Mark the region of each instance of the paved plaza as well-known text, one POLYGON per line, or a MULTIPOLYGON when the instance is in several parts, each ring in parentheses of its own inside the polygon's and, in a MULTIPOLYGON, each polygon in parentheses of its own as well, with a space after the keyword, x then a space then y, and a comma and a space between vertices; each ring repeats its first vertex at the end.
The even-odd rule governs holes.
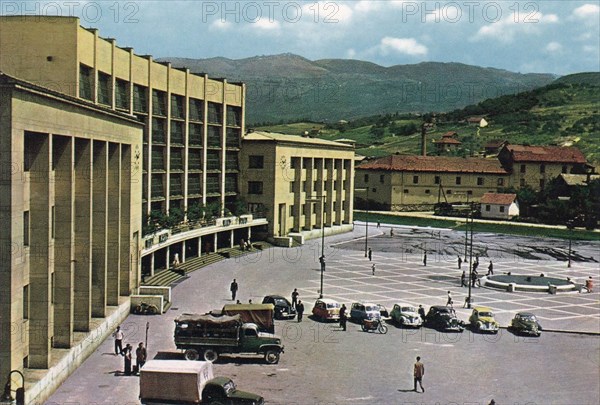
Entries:
MULTIPOLYGON (((439 333, 427 328, 412 330, 391 325, 386 335, 361 332, 359 325, 348 323, 348 332, 342 332, 336 324, 325 324, 306 317, 302 324, 295 321, 276 321, 276 333, 282 336, 285 350, 278 365, 267 365, 259 358, 223 358, 214 365, 215 375, 231 376, 240 388, 263 395, 268 404, 304 405, 345 404, 488 404, 493 397, 497 404, 596 404, 600 399, 600 293, 512 293, 485 288, 474 288, 474 304, 491 306, 501 326, 507 326, 515 312, 525 310, 536 313, 545 329, 540 338, 518 337, 502 328, 498 335, 480 335, 467 330, 460 334, 439 333), (412 365, 417 355, 422 356, 426 369, 424 383, 427 393, 412 393, 412 365), (584 333, 561 333, 552 330, 584 333)), ((393 237, 389 235, 389 226, 370 227, 368 245, 373 251, 371 263, 364 255, 365 227, 358 222, 354 232, 326 238, 325 251, 324 296, 349 305, 357 300, 385 304, 389 309, 397 302, 428 306, 445 304, 447 291, 452 292, 458 317, 466 321, 470 311, 461 307, 468 289, 461 287, 456 255, 464 252, 464 235, 446 230, 395 228, 393 237), (427 267, 423 265, 422 251, 425 245, 428 253, 427 267)), ((203 313, 231 303, 228 288, 232 278, 237 278, 240 287, 238 295, 242 302, 260 302, 265 295, 278 293, 287 296, 297 287, 309 315, 320 288, 320 238, 297 248, 257 251, 198 270, 173 287, 173 304, 168 312, 159 316, 129 316, 122 326, 126 333, 126 342, 136 343, 144 340, 145 325, 149 324, 149 358, 182 358, 173 343, 173 320, 183 312, 203 313)), ((600 276, 598 243, 575 243, 573 256, 586 261, 574 261, 571 267, 551 256, 564 254, 565 241, 489 235, 479 235, 474 235, 474 252, 480 255, 480 274, 485 273, 489 259, 493 260, 495 274, 505 273, 552 276, 582 282, 590 275, 598 282, 600 276)), ((122 376, 123 358, 113 355, 113 342, 109 339, 47 400, 46 405, 138 404, 139 378, 122 376)))

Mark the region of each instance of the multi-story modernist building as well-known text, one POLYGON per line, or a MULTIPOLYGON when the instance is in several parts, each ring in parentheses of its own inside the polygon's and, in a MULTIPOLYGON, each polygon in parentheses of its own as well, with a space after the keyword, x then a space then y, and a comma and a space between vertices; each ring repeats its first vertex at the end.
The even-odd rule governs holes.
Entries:
POLYGON ((584 174, 593 171, 592 167, 588 165, 585 157, 581 151, 575 147, 545 146, 535 146, 513 145, 505 143, 499 151, 498 158, 502 164, 510 174, 510 187, 518 188, 528 186, 537 191, 543 189, 548 182, 562 174, 584 174))
POLYGON ((439 202, 466 202, 477 201, 487 192, 495 192, 507 186, 509 177, 508 173, 496 159, 402 155, 391 155, 356 166, 355 187, 369 189, 356 201, 361 202, 368 198, 371 209, 396 210, 404 210, 428 208, 439 202))
MULTIPOLYGON (((187 213, 192 207, 219 206, 221 217, 225 209, 234 205, 238 197, 240 139, 245 127, 244 111, 245 88, 243 84, 211 79, 204 75, 191 74, 188 69, 173 69, 169 63, 156 63, 151 56, 137 56, 131 48, 120 48, 114 39, 100 37, 97 30, 83 28, 76 17, 0 16, 0 71, 106 108, 131 115, 144 124, 140 171, 142 185, 140 208, 145 219, 154 211, 187 213)), ((233 242, 233 231, 222 224, 211 229, 195 230, 188 235, 180 232, 174 240, 168 232, 159 239, 151 235, 144 243, 142 265, 144 274, 152 274, 155 270, 168 267, 176 253, 182 261, 188 255, 198 255, 208 246, 212 251, 233 242)), ((267 224, 263 221, 250 221, 235 225, 237 234, 248 234, 252 226, 267 224)))
POLYGON ((241 192, 248 205, 250 211, 264 213, 267 217, 269 224, 269 234, 278 237, 327 227, 327 232, 344 231, 351 229, 353 216, 353 193, 354 149, 352 145, 319 139, 265 132, 251 132, 243 138, 240 164, 242 173, 240 178, 241 192))
POLYGON ((76 332, 89 332, 101 318, 110 317, 140 281, 139 250, 141 243, 141 157, 143 125, 133 117, 19 80, 0 73, 0 226, 0 375, 5 382, 11 370, 44 369, 57 364, 57 372, 35 388, 28 387, 25 403, 31 403, 50 392, 81 362, 90 343, 76 332), (75 348, 70 355, 57 354, 58 348, 75 348))

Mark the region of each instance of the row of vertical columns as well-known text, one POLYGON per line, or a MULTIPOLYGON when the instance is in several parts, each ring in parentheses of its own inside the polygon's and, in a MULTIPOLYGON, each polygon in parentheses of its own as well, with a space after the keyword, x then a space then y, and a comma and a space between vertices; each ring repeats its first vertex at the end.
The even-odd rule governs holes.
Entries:
MULTIPOLYGON (((333 195, 334 183, 334 159, 324 159, 324 168, 327 173, 327 179, 325 193, 327 197, 324 202, 325 212, 325 226, 331 227, 333 222, 333 201, 334 193, 333 195)), ((325 174, 323 171, 321 178, 325 174)))

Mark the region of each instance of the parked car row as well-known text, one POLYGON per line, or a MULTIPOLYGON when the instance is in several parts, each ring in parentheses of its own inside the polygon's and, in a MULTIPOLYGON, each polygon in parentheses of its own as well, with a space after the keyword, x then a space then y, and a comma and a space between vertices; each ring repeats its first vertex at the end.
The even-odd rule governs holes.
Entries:
MULTIPOLYGON (((423 319, 414 305, 400 303, 395 304, 390 313, 384 305, 367 302, 353 302, 350 308, 349 315, 350 321, 362 324, 364 320, 387 319, 402 327, 412 327, 417 328, 424 326, 447 332, 462 332, 467 324, 457 318, 455 310, 451 307, 445 306, 431 306, 423 319)), ((493 312, 490 308, 482 306, 475 306, 469 318, 468 323, 473 331, 480 333, 498 333, 500 327, 494 316, 493 312)), ((527 312, 518 312, 513 319, 509 327, 514 332, 534 336, 540 336, 542 328, 534 314, 527 312)), ((316 300, 312 310, 313 317, 321 321, 339 321, 341 304, 332 299, 321 298, 316 300)), ((264 298, 263 303, 272 303, 275 307, 275 319, 293 319, 297 313, 291 304, 286 298, 278 295, 271 295, 264 298)))

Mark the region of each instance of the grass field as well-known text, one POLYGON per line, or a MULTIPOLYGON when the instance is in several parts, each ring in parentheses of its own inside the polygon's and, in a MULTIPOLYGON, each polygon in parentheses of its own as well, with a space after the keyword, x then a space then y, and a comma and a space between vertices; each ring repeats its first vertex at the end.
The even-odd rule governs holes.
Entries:
MULTIPOLYGON (((537 227, 531 227, 524 224, 509 224, 483 223, 475 222, 473 225, 474 232, 484 232, 515 235, 567 239, 593 241, 600 241, 600 232, 596 232, 579 229, 573 230, 537 227)), ((465 230, 465 223, 459 220, 455 221, 451 220, 389 215, 369 213, 368 218, 369 222, 375 222, 380 221, 381 223, 423 227, 446 228, 461 231, 465 230)), ((364 212, 354 212, 354 220, 365 221, 367 217, 364 212)))

